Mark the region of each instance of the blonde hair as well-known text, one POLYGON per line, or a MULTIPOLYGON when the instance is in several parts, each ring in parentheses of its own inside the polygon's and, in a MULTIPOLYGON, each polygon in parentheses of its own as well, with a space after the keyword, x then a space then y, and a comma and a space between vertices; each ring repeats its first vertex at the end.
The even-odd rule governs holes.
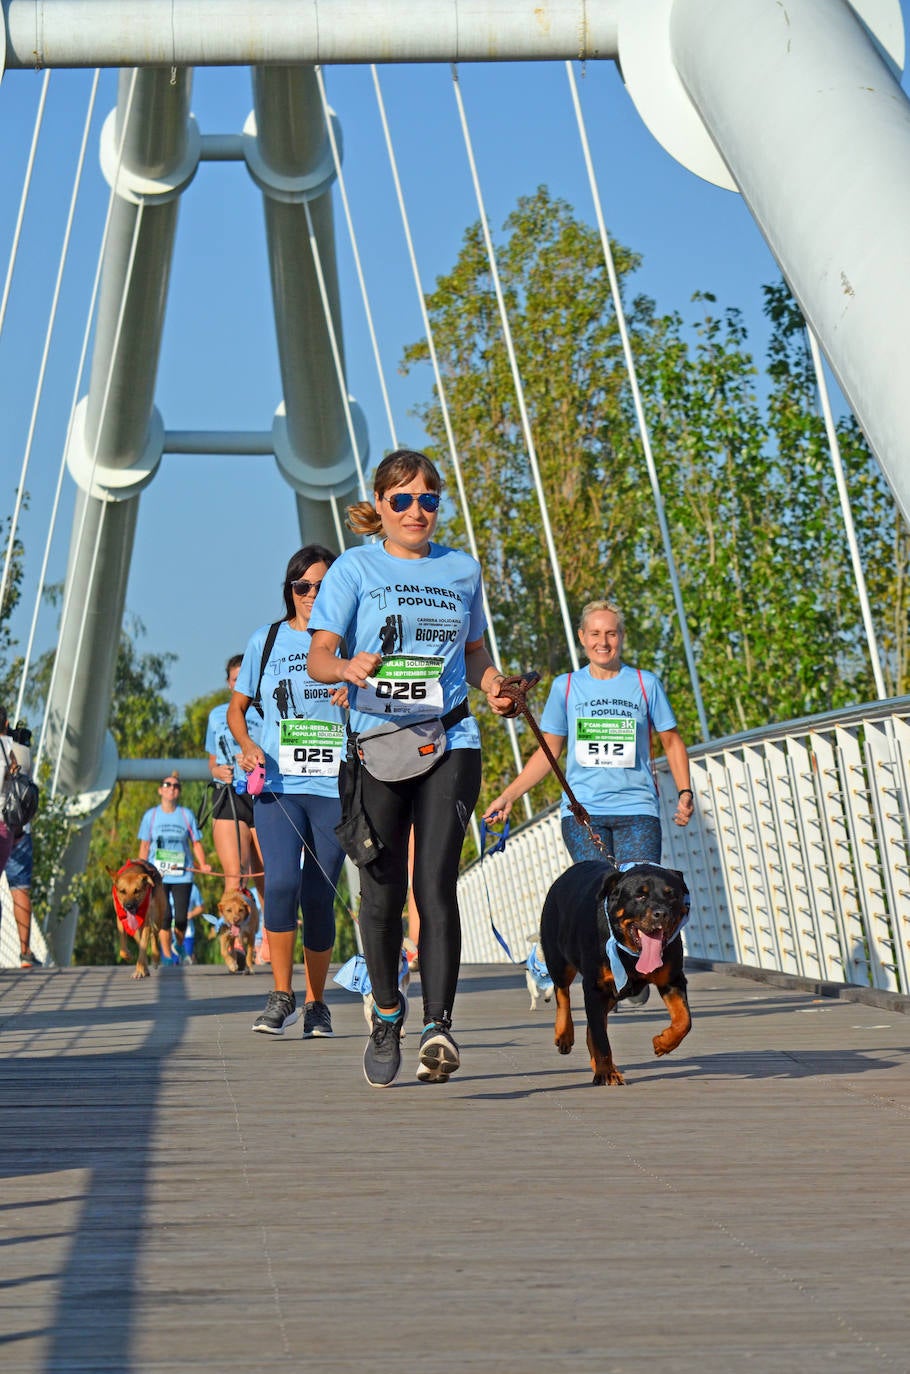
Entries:
POLYGON ((619 606, 608 600, 597 600, 587 603, 582 609, 578 626, 579 633, 584 631, 588 617, 595 613, 603 611, 613 613, 617 618, 618 623, 617 627, 620 633, 625 633, 625 622, 624 615, 619 606))
MULTIPOLYGON (((419 474, 423 476, 430 491, 441 492, 443 485, 442 479, 434 464, 423 453, 406 449, 399 449, 386 456, 376 469, 373 484, 375 496, 380 498, 391 488, 403 485, 419 474)), ((346 507, 346 523, 353 532, 360 535, 377 535, 382 529, 382 520, 373 503, 365 500, 346 507)))

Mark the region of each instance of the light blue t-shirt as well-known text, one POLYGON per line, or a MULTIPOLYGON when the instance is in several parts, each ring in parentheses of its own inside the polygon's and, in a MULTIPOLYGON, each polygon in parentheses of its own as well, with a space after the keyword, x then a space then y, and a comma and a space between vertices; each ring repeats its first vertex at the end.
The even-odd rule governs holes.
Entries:
MULTIPOLYGON (((566 778, 578 801, 593 815, 659 815, 658 801, 650 764, 648 714, 657 733, 676 728, 676 720, 659 679, 649 671, 641 670, 647 705, 637 669, 624 664, 615 678, 596 679, 588 666, 576 672, 560 675, 554 680, 540 722, 543 732, 566 737, 566 778)), ((566 795, 562 795, 561 815, 571 815, 566 795)))
MULTIPOLYGON (((233 782, 245 782, 246 774, 237 762, 237 756, 241 751, 241 747, 234 738, 227 724, 228 702, 213 708, 209 714, 204 747, 208 754, 214 757, 219 765, 229 765, 234 769, 233 782)), ((256 739, 255 727, 259 719, 258 715, 251 707, 247 717, 247 726, 252 739, 256 739)))
POLYGON ((138 839, 149 842, 148 860, 160 871, 164 883, 184 883, 192 881, 193 843, 202 839, 194 814, 186 808, 178 806, 173 813, 168 813, 159 805, 145 812, 140 823, 138 839))
MULTIPOLYGON (((330 704, 331 688, 310 678, 306 670, 311 632, 294 630, 285 621, 280 626, 261 680, 261 704, 264 715, 254 737, 266 756, 266 776, 263 790, 280 793, 304 793, 338 799, 338 771, 346 746, 343 710, 330 704)), ((251 698, 255 697, 262 655, 269 629, 268 624, 255 631, 247 645, 234 690, 251 698)), ((248 720, 260 721, 254 706, 249 707, 248 720)))
MULTIPOLYGON (((329 568, 314 604, 309 627, 337 634, 346 642, 348 657, 362 651, 381 654, 384 662, 367 688, 349 687, 351 729, 360 734, 388 720, 400 724, 444 715, 466 699, 465 643, 480 640, 485 630, 480 565, 469 554, 431 543, 427 557, 406 560, 388 554, 381 543, 347 549, 329 568)), ((447 731, 447 748, 480 748, 478 723, 470 716, 447 731)))

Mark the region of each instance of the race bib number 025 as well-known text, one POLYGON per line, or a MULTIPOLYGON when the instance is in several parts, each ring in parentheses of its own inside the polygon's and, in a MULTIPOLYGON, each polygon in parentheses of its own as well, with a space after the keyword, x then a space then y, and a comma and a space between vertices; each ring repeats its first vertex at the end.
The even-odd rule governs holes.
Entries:
POLYGON ((283 776, 338 776, 344 739, 344 726, 340 723, 303 719, 281 720, 279 727, 279 770, 283 776))
POLYGON ((627 718, 611 719, 578 718, 576 726, 575 759, 582 767, 609 767, 632 768, 636 762, 636 720, 627 718))
POLYGON ((367 680, 367 685, 357 690, 357 706, 359 710, 375 714, 431 716, 442 712, 443 694, 440 680, 444 664, 441 658, 435 657, 392 655, 383 660, 375 675, 367 680))

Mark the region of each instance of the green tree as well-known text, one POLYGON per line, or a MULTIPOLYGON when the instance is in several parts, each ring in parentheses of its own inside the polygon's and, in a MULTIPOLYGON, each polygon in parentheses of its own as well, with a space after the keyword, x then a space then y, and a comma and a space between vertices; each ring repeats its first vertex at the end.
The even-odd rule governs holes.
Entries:
MULTIPOLYGON (((766 289, 772 334, 765 368, 757 366, 739 310, 719 307, 710 292, 695 296, 696 316, 663 315, 630 285, 639 259, 619 245, 616 260, 710 730, 714 737, 868 698, 871 685, 856 596, 802 321, 784 286, 766 289)), ((672 592, 597 235, 542 186, 509 216, 497 254, 534 440, 572 614, 593 597, 614 597, 627 611, 627 658, 652 665, 669 688, 685 739, 697 741, 699 729, 672 592)), ((505 669, 533 666, 542 672, 538 709, 554 674, 566 668, 568 657, 482 235, 477 224, 467 229, 457 261, 428 297, 434 342, 505 669)), ((899 691, 910 661, 907 532, 854 424, 842 421, 840 431, 891 681, 899 691)), ((494 788, 514 771, 504 731, 480 709, 487 788, 494 788)), ((441 399, 435 394, 418 410, 441 468, 449 466, 441 399)), ((451 501, 442 537, 466 545, 465 521, 451 501)), ((405 350, 406 369, 428 360, 425 340, 405 350)), ((556 796, 550 781, 539 788, 538 803, 556 796)))

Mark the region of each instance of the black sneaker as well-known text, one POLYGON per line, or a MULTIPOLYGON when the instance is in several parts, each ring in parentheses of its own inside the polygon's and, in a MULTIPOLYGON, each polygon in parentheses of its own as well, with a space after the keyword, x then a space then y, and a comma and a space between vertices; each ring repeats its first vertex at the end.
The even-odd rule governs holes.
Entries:
POLYGON ((646 983, 641 991, 622 1000, 620 1006, 624 1006, 632 1008, 637 1008, 646 1005, 649 999, 651 989, 651 985, 646 983))
POLYGON ((330 1010, 324 1002, 316 1000, 306 1003, 304 1009, 303 1038, 319 1037, 333 1037, 333 1028, 330 1010))
POLYGON ((419 1049, 417 1075, 418 1080, 422 1082, 446 1082, 451 1075, 460 1068, 460 1058, 459 1049, 451 1034, 448 1026, 441 1022, 432 1022, 426 1026, 421 1037, 419 1049))
POLYGON ((273 990, 268 996, 265 1010, 257 1017, 252 1026, 253 1031, 274 1035, 282 1035, 285 1028, 295 1023, 299 1017, 294 992, 289 993, 273 990))
POLYGON ((408 1013, 408 1002, 406 997, 399 992, 399 999, 402 1011, 401 1016, 394 1022, 385 1021, 373 1011, 371 1019, 372 1029, 363 1055, 363 1069, 366 1080, 372 1087, 383 1088, 391 1086, 399 1075, 401 1064, 400 1038, 408 1013))

